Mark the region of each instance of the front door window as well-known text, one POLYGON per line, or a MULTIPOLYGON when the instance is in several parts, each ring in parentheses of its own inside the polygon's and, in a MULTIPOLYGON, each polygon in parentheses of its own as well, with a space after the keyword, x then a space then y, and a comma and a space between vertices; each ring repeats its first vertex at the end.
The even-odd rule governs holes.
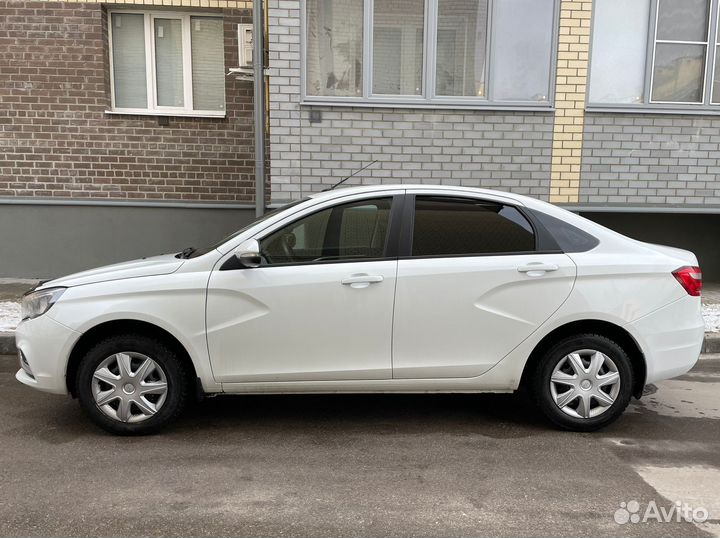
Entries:
POLYGON ((358 261, 384 258, 392 198, 385 198, 364 200, 336 206, 322 210, 302 218, 262 239, 260 245, 264 265, 281 265, 330 261, 358 261))

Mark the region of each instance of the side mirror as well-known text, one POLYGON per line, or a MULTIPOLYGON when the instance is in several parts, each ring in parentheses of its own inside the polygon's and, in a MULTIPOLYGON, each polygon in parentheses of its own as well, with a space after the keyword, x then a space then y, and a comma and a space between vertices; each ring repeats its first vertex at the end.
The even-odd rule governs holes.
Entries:
POLYGON ((234 252, 234 255, 243 267, 248 268, 256 268, 260 266, 262 262, 258 240, 250 239, 241 244, 234 252))

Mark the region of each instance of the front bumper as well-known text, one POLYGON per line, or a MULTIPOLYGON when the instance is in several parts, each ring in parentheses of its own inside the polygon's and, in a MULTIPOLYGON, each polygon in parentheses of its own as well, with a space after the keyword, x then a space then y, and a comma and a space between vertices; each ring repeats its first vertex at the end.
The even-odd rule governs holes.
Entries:
POLYGON ((70 353, 81 334, 55 321, 46 314, 37 318, 21 322, 17 328, 15 335, 18 354, 22 353, 25 363, 16 374, 16 379, 22 383, 42 391, 57 394, 68 394, 65 376, 70 353))
POLYGON ((647 384, 683 375, 695 365, 701 352, 704 339, 704 324, 700 297, 693 297, 688 295, 631 323, 627 327, 636 338, 645 355, 647 372, 645 383, 647 384))

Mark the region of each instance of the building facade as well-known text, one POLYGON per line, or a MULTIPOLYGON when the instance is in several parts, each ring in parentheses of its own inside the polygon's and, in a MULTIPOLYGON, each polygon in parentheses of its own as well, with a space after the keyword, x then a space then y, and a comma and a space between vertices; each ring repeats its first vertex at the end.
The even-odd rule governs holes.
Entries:
POLYGON ((562 205, 637 238, 690 248, 698 253, 707 276, 720 278, 717 239, 720 232, 720 79, 715 89, 715 57, 719 63, 718 0, 399 0, 269 0, 270 173, 272 201, 282 203, 322 189, 374 161, 378 162, 351 179, 350 183, 423 182, 485 187, 533 195, 562 205))
MULTIPOLYGON (((720 226, 720 59, 719 0, 265 0, 267 29, 268 200, 273 207, 323 189, 366 166, 347 183, 443 183, 508 190, 550 200, 639 239, 690 248, 698 254, 707 277, 720 279, 720 254, 716 244, 720 226)), ((241 65, 239 26, 251 23, 251 3, 240 0, 127 0, 114 3, 0 0, 0 139, 4 152, 0 168, 0 234, 17 249, 12 256, 0 256, 0 276, 48 277, 94 265, 206 243, 245 224, 255 213, 252 84, 229 71, 241 65)))
POLYGON ((239 66, 238 24, 252 23, 251 6, 245 1, 201 2, 197 1, 129 2, 118 4, 0 0, 0 234, 8 247, 0 257, 0 277, 50 277, 100 264, 180 249, 214 241, 246 223, 254 214, 253 84, 228 74, 230 68, 239 66))

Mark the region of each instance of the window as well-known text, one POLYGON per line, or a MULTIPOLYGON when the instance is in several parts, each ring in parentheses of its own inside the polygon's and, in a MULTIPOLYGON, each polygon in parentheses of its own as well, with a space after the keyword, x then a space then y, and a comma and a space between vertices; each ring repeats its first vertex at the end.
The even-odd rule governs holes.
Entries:
POLYGON ((436 71, 436 94, 443 96, 485 96, 486 54, 488 18, 488 0, 439 0, 438 5, 435 73, 436 71))
POLYGON ((225 84, 223 18, 201 15, 179 14, 161 11, 153 12, 136 12, 114 11, 109 14, 109 40, 110 44, 112 109, 117 112, 134 113, 225 116, 225 84))
POLYGON ((392 95, 422 95, 423 88, 424 0, 404 0, 397 3, 387 1, 375 2, 373 14, 373 93, 392 95), (398 17, 399 8, 404 12, 403 18, 398 17))
POLYGON ((355 0, 309 0, 307 4, 307 31, 308 37, 307 60, 307 79, 308 93, 321 96, 354 96, 362 94, 363 56, 363 12, 362 3, 355 0))
POLYGON ((554 238, 558 246, 566 253, 586 252, 594 248, 599 245, 599 240, 593 236, 578 228, 559 219, 539 211, 532 212, 536 218, 554 238))
POLYGON ((357 103, 362 102, 462 104, 549 107, 557 5, 555 0, 308 0, 305 4, 305 99, 309 101, 357 103))
POLYGON ((705 63, 708 46, 708 38, 709 0, 659 0, 655 33, 655 56, 653 66, 652 89, 651 100, 657 102, 699 103, 703 102, 705 63))
POLYGON ((262 239, 260 243, 261 254, 266 265, 289 264, 328 261, 347 261, 383 258, 389 225, 391 198, 381 199, 364 200, 325 209, 302 218, 262 239))
POLYGON ((496 203, 469 199, 434 197, 416 197, 412 250, 412 256, 457 256, 527 252, 535 250, 535 239, 533 229, 525 217, 514 207, 496 203))
POLYGON ((718 35, 717 12, 719 0, 596 0, 595 5, 589 99, 590 105, 641 106, 652 108, 677 108, 686 109, 720 104, 720 91, 715 91, 716 54, 718 35))

